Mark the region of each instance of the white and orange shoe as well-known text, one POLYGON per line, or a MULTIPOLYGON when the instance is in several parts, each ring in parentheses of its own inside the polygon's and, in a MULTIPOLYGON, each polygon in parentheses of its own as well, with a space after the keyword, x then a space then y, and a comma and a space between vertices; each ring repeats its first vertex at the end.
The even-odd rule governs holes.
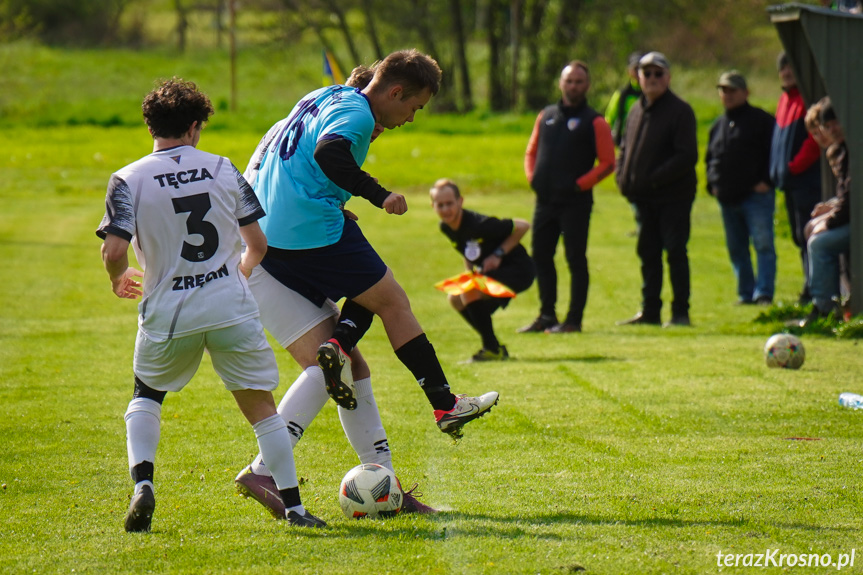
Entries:
POLYGON ((463 394, 456 396, 456 403, 450 411, 435 410, 434 415, 438 426, 441 431, 457 438, 462 437, 462 427, 467 423, 483 416, 498 402, 499 394, 493 391, 477 397, 470 397, 463 394))

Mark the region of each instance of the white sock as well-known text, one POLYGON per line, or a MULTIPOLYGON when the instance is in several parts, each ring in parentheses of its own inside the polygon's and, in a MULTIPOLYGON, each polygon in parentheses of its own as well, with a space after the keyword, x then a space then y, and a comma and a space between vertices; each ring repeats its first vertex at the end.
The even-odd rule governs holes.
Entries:
POLYGON ((297 514, 301 516, 305 516, 306 512, 305 507, 301 504, 297 506, 287 507, 286 508, 286 515, 291 511, 293 511, 297 513, 297 514))
POLYGON ((260 451, 277 486, 280 490, 294 487, 298 487, 298 482, 289 433, 282 418, 277 414, 264 419, 253 425, 260 451))
POLYGON ((128 462, 130 470, 137 465, 145 461, 155 463, 155 457, 160 437, 161 406, 158 402, 144 398, 136 398, 130 401, 124 417, 126 425, 128 462))
POLYGON ((145 480, 136 484, 135 487, 133 497, 138 495, 141 491, 144 486, 149 486, 152 491, 155 492, 154 486, 152 482, 147 480, 145 480))
POLYGON ((344 431, 350 443, 362 463, 375 463, 381 465, 394 472, 387 436, 382 424, 379 411, 372 390, 370 377, 355 381, 357 405, 356 410, 345 410, 339 406, 338 411, 344 431))
MULTIPOLYGON (((326 391, 323 373, 319 366, 312 366, 303 371, 290 387, 278 406, 277 411, 287 425, 292 447, 296 446, 305 431, 330 398, 326 391)), ((260 453, 251 464, 252 472, 259 475, 271 475, 260 453)))

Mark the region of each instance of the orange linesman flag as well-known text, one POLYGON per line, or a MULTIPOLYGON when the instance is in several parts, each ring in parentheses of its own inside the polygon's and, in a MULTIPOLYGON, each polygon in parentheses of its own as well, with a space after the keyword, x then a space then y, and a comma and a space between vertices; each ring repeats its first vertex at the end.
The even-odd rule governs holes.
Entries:
POLYGON ((456 276, 450 277, 435 284, 436 288, 450 295, 458 295, 473 290, 478 290, 487 295, 497 298, 515 298, 516 294, 503 284, 489 277, 476 272, 468 271, 456 276))

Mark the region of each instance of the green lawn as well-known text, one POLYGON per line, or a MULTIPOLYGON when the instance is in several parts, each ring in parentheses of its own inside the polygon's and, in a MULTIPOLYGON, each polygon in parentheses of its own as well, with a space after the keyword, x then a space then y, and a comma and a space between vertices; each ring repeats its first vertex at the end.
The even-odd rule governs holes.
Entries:
MULTIPOLYGON (((404 284, 457 392, 500 391, 502 400, 489 417, 471 425, 457 446, 436 430, 423 397, 390 350, 377 322, 363 343, 402 483, 420 482, 425 501, 447 512, 434 517, 404 516, 381 522, 348 522, 336 503, 339 479, 356 461, 339 427, 334 407, 329 405, 296 451, 305 503, 332 526, 323 532, 299 532, 271 519, 258 505, 234 495, 232 478, 256 451, 253 435, 208 364, 184 392, 166 400, 157 472, 157 511, 152 535, 127 535, 121 528, 130 493, 122 416, 131 393, 131 358, 135 327, 135 304, 114 297, 101 267, 94 230, 103 212, 104 185, 111 170, 150 151, 143 128, 73 128, 20 130, 0 144, 0 165, 5 176, 0 192, 0 256, 4 260, 0 316, 0 484, 0 572, 356 572, 361 567, 382 573, 566 573, 586 569, 588 573, 718 572, 717 553, 842 553, 850 553, 859 541, 859 413, 843 410, 835 401, 842 390, 859 390, 863 361, 855 342, 806 337, 808 361, 799 372, 766 369, 760 350, 771 329, 751 322, 758 310, 733 306, 735 292, 715 201, 701 195, 695 205, 690 253, 693 266, 692 329, 620 328, 613 323, 638 310, 640 282, 629 207, 608 181, 597 191, 589 248, 592 282, 583 334, 550 337, 513 333, 537 313, 535 288, 496 317, 496 327, 515 359, 498 365, 460 365, 480 344, 431 284, 460 270, 460 260, 437 229, 425 192, 435 178, 448 175, 463 185, 467 206, 488 213, 529 218, 533 204, 519 167, 527 134, 447 135, 406 130, 387 134, 374 144, 367 168, 387 185, 408 192, 411 209, 404 217, 388 216, 354 199, 362 227, 404 284)), ((205 131, 202 148, 229 155, 242 169, 259 133, 205 131)), ((794 299, 801 275, 790 239, 780 237, 778 298, 794 299)), ((298 370, 285 352, 279 352, 283 392, 298 370)))
MULTIPOLYGON (((136 304, 114 297, 100 260, 95 229, 103 213, 105 188, 110 172, 149 152, 152 145, 135 109, 154 76, 190 72, 222 102, 226 80, 214 60, 125 53, 66 54, 12 46, 0 49, 7 91, 0 95, 0 259, 0 572, 349 573, 658 573, 745 572, 744 566, 719 568, 716 554, 832 554, 851 553, 860 540, 860 413, 839 408, 840 391, 862 391, 863 358, 857 342, 805 335, 807 362, 799 372, 766 368, 760 348, 775 327, 752 322, 759 310, 738 306, 716 202, 701 191, 694 207, 691 243, 693 328, 617 327, 614 322, 638 311, 640 279, 630 208, 608 179, 597 189, 588 250, 592 280, 583 333, 555 337, 514 333, 538 313, 535 287, 494 318, 499 336, 514 358, 495 365, 460 365, 481 344, 432 284, 461 270, 460 259, 439 231, 426 192, 438 177, 452 177, 462 186, 468 209, 530 219, 534 199, 524 182, 522 157, 534 115, 443 117, 422 112, 415 125, 387 133, 374 143, 365 167, 385 185, 408 195, 409 213, 391 217, 356 199, 350 203, 364 230, 402 283, 457 392, 500 391, 500 404, 456 445, 436 429, 424 397, 389 347, 378 321, 363 342, 399 476, 406 488, 419 481, 424 501, 445 511, 434 517, 401 516, 387 521, 352 522, 342 518, 337 499, 338 481, 357 462, 342 433, 333 404, 328 405, 295 452, 306 506, 331 524, 323 531, 292 530, 234 492, 232 479, 257 451, 253 434, 206 360, 190 387, 166 400, 156 475, 157 508, 151 535, 128 535, 121 528, 132 487, 128 476, 123 415, 132 391, 131 360, 136 327, 136 304), (78 92, 58 87, 90 69, 103 71, 78 92)), ((201 148, 229 156, 242 169, 265 128, 282 115, 274 86, 248 96, 258 111, 233 115, 221 108, 202 138, 201 148)), ((777 300, 794 301, 801 285, 800 265, 781 210, 777 214, 779 264, 777 300)), ((702 143, 716 109, 711 89, 694 99, 702 143)), ((299 371, 287 353, 278 351, 283 393, 299 371)), ((818 573, 837 570, 784 565, 766 572, 818 573)), ((676 77, 685 96, 696 78, 712 76, 712 71, 676 77)), ((294 91, 314 76, 304 71, 291 79, 294 91)), ((862 572, 863 556, 854 565, 841 572, 862 572)))

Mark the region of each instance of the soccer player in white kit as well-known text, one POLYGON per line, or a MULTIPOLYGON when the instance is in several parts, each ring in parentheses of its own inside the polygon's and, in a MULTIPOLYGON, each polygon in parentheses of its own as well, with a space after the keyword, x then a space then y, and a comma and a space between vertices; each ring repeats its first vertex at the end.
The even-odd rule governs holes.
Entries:
POLYGON ((289 524, 306 527, 325 527, 325 523, 305 510, 301 502, 289 433, 283 419, 277 413, 271 391, 278 386, 278 367, 259 320, 259 310, 245 280, 266 252, 266 239, 257 221, 265 214, 249 185, 229 160, 196 149, 203 125, 214 112, 209 99, 192 83, 175 78, 164 82, 146 96, 141 109, 154 141, 153 153, 113 173, 108 186, 105 215, 96 233, 103 239, 102 258, 116 296, 131 299, 142 297, 133 365, 135 389, 125 415, 129 469, 136 488, 125 520, 126 532, 149 531, 155 506, 153 481, 155 456, 160 434, 161 404, 168 391, 180 391, 195 374, 205 349, 210 353, 213 366, 253 428, 285 508, 285 518, 289 524), (143 272, 129 266, 128 249, 131 242, 143 272))

